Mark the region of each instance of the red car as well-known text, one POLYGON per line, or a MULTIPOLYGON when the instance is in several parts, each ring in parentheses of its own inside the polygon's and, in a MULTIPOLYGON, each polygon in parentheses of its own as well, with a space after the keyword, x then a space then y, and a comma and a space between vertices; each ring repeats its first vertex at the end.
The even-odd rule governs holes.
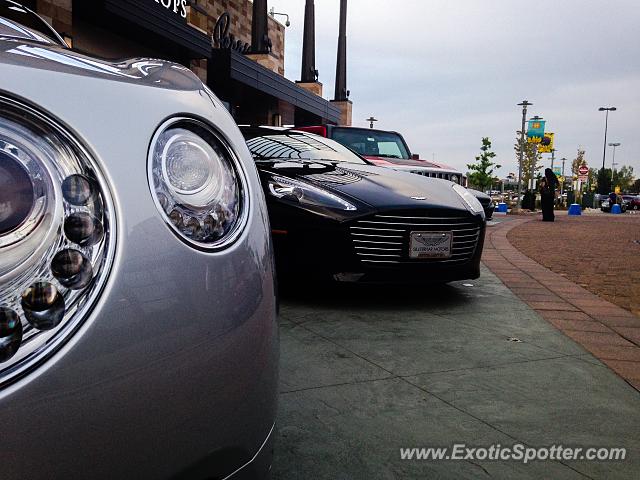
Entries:
POLYGON ((636 210, 636 211, 640 209, 640 195, 622 195, 623 200, 627 202, 627 209, 632 210, 636 210))

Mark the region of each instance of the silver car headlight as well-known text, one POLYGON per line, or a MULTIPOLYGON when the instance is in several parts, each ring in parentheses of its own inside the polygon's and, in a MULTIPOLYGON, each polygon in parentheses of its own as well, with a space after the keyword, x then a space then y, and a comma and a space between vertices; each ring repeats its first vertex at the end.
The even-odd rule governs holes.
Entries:
POLYGON ((61 344, 87 316, 106 279, 114 255, 115 239, 115 224, 113 203, 106 183, 90 154, 60 125, 37 110, 11 99, 0 97, 0 212, 0 385, 21 374, 61 344))
POLYGON ((268 181, 269 193, 277 198, 288 200, 308 206, 330 208, 348 211, 355 211, 356 207, 342 198, 327 191, 304 182, 293 179, 277 176, 273 176, 268 181))
POLYGON ((464 187, 458 184, 453 184, 452 187, 456 193, 460 196, 467 207, 471 212, 475 214, 480 215, 484 218, 484 210, 479 200, 464 187))
POLYGON ((180 118, 170 120, 158 129, 150 150, 148 172, 150 189, 157 206, 170 228, 181 238, 193 245, 205 249, 218 249, 229 244, 237 237, 246 221, 248 206, 247 183, 238 159, 226 141, 208 125, 195 119, 180 118))

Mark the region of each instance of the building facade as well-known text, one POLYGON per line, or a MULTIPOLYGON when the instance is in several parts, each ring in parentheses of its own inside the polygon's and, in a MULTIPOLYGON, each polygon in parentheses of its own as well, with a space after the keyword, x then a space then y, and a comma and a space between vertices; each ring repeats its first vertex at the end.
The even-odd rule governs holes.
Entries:
POLYGON ((21 0, 24 4, 38 13, 56 29, 75 50, 91 55, 114 60, 138 56, 168 59, 189 67, 212 89, 227 106, 239 124, 264 125, 309 125, 321 123, 340 124, 342 113, 340 108, 309 89, 288 80, 284 76, 285 26, 271 16, 267 16, 269 50, 261 53, 251 53, 253 2, 245 0, 21 0))

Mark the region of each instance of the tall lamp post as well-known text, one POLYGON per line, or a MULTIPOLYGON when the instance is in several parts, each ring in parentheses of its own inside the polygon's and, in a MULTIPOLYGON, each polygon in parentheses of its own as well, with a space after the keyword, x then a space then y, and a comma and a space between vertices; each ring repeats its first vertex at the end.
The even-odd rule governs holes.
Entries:
POLYGON ((621 145, 621 143, 617 142, 607 144, 612 147, 613 147, 613 153, 612 168, 612 172, 611 176, 612 188, 613 186, 613 177, 614 169, 617 164, 615 161, 616 146, 617 147, 621 145))
POLYGON ((520 207, 522 200, 522 167, 524 159, 524 152, 526 143, 525 136, 526 135, 525 131, 526 121, 527 107, 534 105, 526 100, 525 100, 517 105, 522 107, 522 123, 520 145, 519 159, 518 178, 518 202, 516 210, 520 207))
MULTIPOLYGON (((608 121, 608 115, 610 111, 615 111, 618 109, 615 107, 601 107, 597 110, 606 112, 605 121, 604 141, 603 146, 603 154, 602 167, 601 172, 603 177, 604 173, 606 156, 608 121)), ((608 193, 603 190, 604 185, 599 186, 600 194, 608 193)))

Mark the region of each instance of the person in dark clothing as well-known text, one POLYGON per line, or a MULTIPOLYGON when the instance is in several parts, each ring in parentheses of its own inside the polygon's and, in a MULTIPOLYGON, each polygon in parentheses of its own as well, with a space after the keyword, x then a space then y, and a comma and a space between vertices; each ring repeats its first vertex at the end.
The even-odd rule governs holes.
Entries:
POLYGON ((555 218, 554 209, 556 190, 558 188, 559 182, 556 176, 550 168, 545 168, 545 175, 540 183, 541 199, 541 204, 543 216, 543 221, 549 221, 553 222, 555 218))

